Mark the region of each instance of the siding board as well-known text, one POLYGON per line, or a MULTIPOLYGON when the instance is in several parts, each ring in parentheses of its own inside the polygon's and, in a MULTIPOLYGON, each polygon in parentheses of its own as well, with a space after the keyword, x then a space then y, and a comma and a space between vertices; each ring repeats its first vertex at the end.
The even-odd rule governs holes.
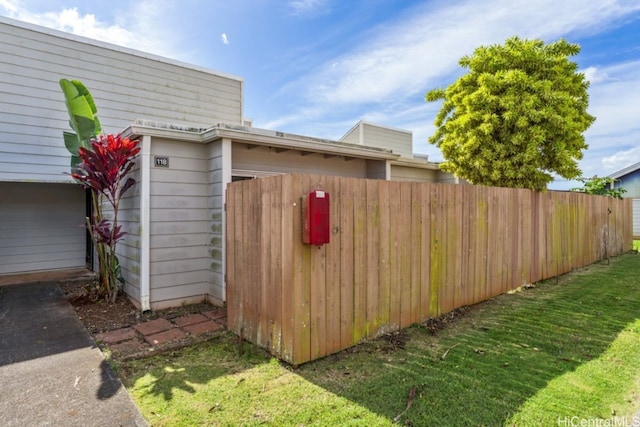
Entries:
POLYGON ((240 170, 280 173, 291 173, 295 172, 302 173, 330 174, 336 176, 346 176, 362 178, 367 177, 367 165, 366 160, 358 159, 347 161, 340 157, 325 158, 317 154, 304 156, 298 151, 292 150, 278 153, 266 147, 259 147, 249 150, 245 144, 234 144, 232 149, 233 169, 240 170))
POLYGON ((81 227, 84 222, 84 192, 79 186, 64 184, 20 183, 0 182, 0 274, 26 272, 52 269, 84 267, 85 263, 85 230, 81 227))

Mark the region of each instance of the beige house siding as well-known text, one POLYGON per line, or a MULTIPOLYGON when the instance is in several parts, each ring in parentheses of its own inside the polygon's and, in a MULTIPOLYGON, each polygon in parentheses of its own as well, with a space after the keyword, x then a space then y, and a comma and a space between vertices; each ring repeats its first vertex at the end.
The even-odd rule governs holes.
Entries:
POLYGON ((420 169, 413 167, 409 167, 393 165, 391 167, 391 180, 396 181, 430 182, 437 182, 437 177, 438 171, 431 169, 420 169))
POLYGON ((209 241, 209 196, 207 146, 197 143, 183 142, 153 138, 151 144, 151 156, 169 156, 169 168, 155 167, 152 160, 150 190, 150 295, 151 307, 155 309, 189 303, 204 301, 209 290, 209 271, 210 259, 208 251, 209 241))
POLYGON ((403 157, 411 158, 413 156, 412 143, 412 132, 388 128, 365 123, 363 126, 363 144, 365 145, 389 149, 395 154, 399 154, 403 157))
POLYGON ((363 159, 356 159, 346 160, 341 156, 327 157, 321 154, 314 154, 302 155, 302 151, 290 150, 282 152, 266 146, 259 146, 249 149, 247 144, 234 143, 232 150, 232 163, 234 171, 259 171, 273 174, 297 172, 301 173, 324 174, 352 177, 367 178, 367 161, 363 159))
POLYGON ((138 118, 204 128, 218 122, 242 124, 242 80, 186 64, 60 32, 0 17, 0 106, 0 181, 25 181, 72 182, 63 172, 68 172, 69 156, 62 139, 62 130, 69 130, 67 114, 63 96, 58 84, 60 78, 79 79, 88 87, 96 101, 104 131, 108 133, 119 132, 138 118))
POLYGON ((358 144, 391 150, 394 154, 398 154, 405 158, 413 158, 413 149, 412 132, 400 129, 382 126, 371 123, 360 121, 341 138, 342 142, 358 144))
POLYGON ((457 184, 461 182, 453 175, 449 173, 438 170, 436 175, 438 184, 439 183, 444 183, 457 184))
MULTIPOLYGON (((119 207, 118 222, 128 234, 118 243, 117 250, 117 254, 125 281, 124 291, 133 299, 136 304, 140 305, 140 250, 141 246, 140 237, 140 186, 137 184, 130 188, 121 200, 119 207)), ((139 166, 140 158, 138 157, 136 166, 129 175, 139 183, 141 179, 139 166)))
POLYGON ((363 144, 361 130, 362 132, 362 122, 359 122, 354 126, 339 140, 346 143, 357 144, 363 144))
POLYGON ((382 179, 384 180, 389 179, 389 173, 390 169, 387 161, 383 161, 367 160, 366 165, 366 177, 372 179, 382 179))

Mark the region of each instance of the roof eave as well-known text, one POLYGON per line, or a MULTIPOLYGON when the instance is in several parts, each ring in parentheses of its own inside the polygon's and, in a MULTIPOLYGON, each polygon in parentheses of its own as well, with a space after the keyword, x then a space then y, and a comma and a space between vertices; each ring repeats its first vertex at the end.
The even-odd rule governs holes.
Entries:
POLYGON ((420 169, 436 170, 440 170, 439 164, 435 163, 417 159, 413 159, 402 157, 401 158, 394 160, 390 162, 392 166, 402 166, 415 168, 420 169))
POLYGON ((355 158, 375 160, 396 160, 400 158, 400 154, 395 154, 390 150, 364 146, 276 132, 255 130, 251 131, 246 130, 242 127, 233 128, 219 125, 206 129, 192 128, 166 124, 158 125, 137 122, 124 129, 120 134, 125 137, 136 138, 144 136, 176 140, 194 143, 208 143, 225 138, 229 139, 235 142, 322 154, 327 154, 355 158))
POLYGON ((218 139, 227 138, 236 142, 260 145, 293 150, 305 151, 315 153, 337 155, 348 157, 377 160, 395 160, 399 158, 400 154, 395 154, 390 150, 383 149, 314 138, 276 132, 271 135, 264 133, 239 129, 234 129, 216 126, 202 133, 204 142, 210 142, 218 139))
POLYGON ((611 174, 608 176, 609 178, 618 179, 633 172, 640 169, 640 162, 638 162, 611 174))

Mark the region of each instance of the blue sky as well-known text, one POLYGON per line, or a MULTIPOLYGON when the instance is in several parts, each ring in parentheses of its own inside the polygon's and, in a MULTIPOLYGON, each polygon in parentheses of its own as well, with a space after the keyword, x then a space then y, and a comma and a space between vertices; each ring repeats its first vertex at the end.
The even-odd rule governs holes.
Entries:
MULTIPOLYGON (((427 143, 440 104, 424 102, 424 95, 428 90, 449 85, 463 72, 457 60, 481 45, 500 43, 512 35, 553 41, 562 37, 583 47, 575 59, 591 83, 589 112, 597 118, 595 124, 585 133, 589 147, 580 163, 584 176, 603 176, 640 161, 640 1, 636 0, 421 0, 108 0, 0 0, 0 15, 160 55, 244 78, 245 117, 253 119, 253 126, 337 140, 360 119, 409 130, 414 134, 414 152, 429 154, 431 161, 443 160, 437 148, 427 143)), ((551 188, 568 188, 574 184, 557 180, 551 188)))

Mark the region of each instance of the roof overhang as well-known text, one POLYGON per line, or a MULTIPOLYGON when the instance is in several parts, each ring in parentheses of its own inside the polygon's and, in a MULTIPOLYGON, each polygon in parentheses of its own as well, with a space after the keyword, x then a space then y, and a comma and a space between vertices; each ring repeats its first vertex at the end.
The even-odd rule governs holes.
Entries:
POLYGON ((146 136, 176 140, 187 142, 207 144, 222 139, 228 139, 234 142, 257 146, 264 146, 284 150, 296 150, 310 154, 314 153, 353 158, 377 160, 396 160, 400 158, 400 154, 394 154, 391 150, 305 136, 236 125, 218 124, 209 128, 193 128, 169 124, 138 120, 121 132, 123 136, 131 138, 146 136))
POLYGON ((417 158, 403 158, 405 157, 390 161, 391 165, 394 166, 408 167, 416 169, 420 169, 435 170, 439 171, 440 169, 439 165, 433 162, 429 162, 423 159, 417 158))
POLYGON ((630 173, 634 172, 639 169, 640 169, 640 162, 633 164, 623 169, 613 173, 608 176, 609 178, 618 179, 630 173))

